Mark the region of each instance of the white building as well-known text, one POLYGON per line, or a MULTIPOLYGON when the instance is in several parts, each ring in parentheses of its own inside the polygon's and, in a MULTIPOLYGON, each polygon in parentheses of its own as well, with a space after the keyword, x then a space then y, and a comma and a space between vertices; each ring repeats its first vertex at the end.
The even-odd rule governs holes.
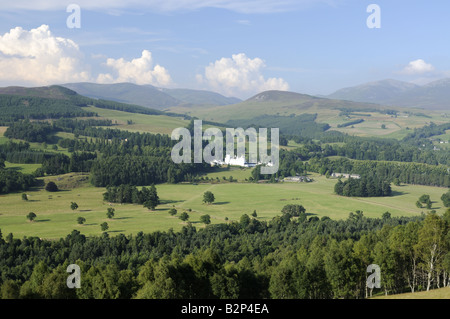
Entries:
POLYGON ((360 179, 361 177, 360 175, 356 174, 337 173, 332 173, 331 177, 338 178, 347 178, 360 179))
MULTIPOLYGON (((245 158, 245 156, 238 157, 236 156, 231 157, 228 153, 225 157, 224 161, 216 160, 214 160, 209 164, 214 165, 229 165, 233 166, 250 167, 254 167, 263 163, 260 162, 256 163, 248 163, 245 158)), ((272 166, 274 164, 270 163, 265 164, 268 166, 272 166)))

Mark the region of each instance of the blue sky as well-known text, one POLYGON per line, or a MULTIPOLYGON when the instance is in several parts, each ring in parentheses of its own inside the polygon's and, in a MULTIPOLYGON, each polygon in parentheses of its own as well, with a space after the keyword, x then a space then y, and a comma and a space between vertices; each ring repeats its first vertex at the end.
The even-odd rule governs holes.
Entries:
POLYGON ((448 39, 450 2, 442 0, 428 1, 334 0, 242 0, 238 1, 216 0, 153 0, 69 1, 43 0, 31 1, 18 0, 2 4, 0 12, 0 86, 17 85, 33 86, 84 81, 104 83, 129 82, 167 87, 177 87, 214 90, 225 95, 247 98, 265 89, 278 89, 310 94, 328 94, 340 88, 390 78, 422 84, 450 76, 450 43, 448 39), (71 3, 78 4, 81 10, 81 28, 68 28, 66 6, 71 3), (366 21, 370 14, 365 10, 372 2, 381 8, 381 29, 368 29, 366 21))

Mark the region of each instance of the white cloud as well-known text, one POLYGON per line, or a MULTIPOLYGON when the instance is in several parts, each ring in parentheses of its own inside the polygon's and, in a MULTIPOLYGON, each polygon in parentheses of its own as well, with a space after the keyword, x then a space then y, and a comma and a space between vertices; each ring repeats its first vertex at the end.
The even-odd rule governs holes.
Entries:
POLYGON ((27 30, 17 27, 0 37, 0 81, 7 81, 43 85, 74 81, 85 81, 89 79, 89 70, 81 63, 83 56, 76 43, 69 39, 53 36, 47 25, 42 25, 35 29, 27 30))
POLYGON ((419 59, 412 61, 400 72, 407 75, 414 75, 427 73, 431 72, 435 70, 434 66, 430 64, 425 62, 423 59, 419 59))
POLYGON ((123 58, 115 59, 99 54, 91 55, 93 66, 85 63, 84 55, 75 42, 69 39, 53 36, 48 25, 42 25, 37 28, 29 30, 17 27, 0 36, 0 83, 8 83, 8 85, 46 85, 71 82, 97 81, 101 83, 130 82, 138 84, 146 84, 167 85, 172 82, 169 72, 163 67, 159 65, 154 65, 150 50, 144 50, 141 57, 128 61, 123 58), (96 76, 91 75, 91 67, 98 67, 101 61, 106 61, 104 65, 109 70, 96 76))
POLYGON ((130 61, 128 61, 123 58, 115 59, 109 57, 106 61, 106 66, 112 69, 115 74, 107 73, 103 73, 98 76, 97 81, 98 83, 131 82, 138 84, 149 84, 165 86, 171 84, 172 81, 169 72, 163 67, 159 65, 153 66, 153 61, 151 52, 147 50, 143 50, 140 58, 136 58, 130 61))
POLYGON ((243 53, 232 55, 232 58, 222 58, 216 61, 205 68, 204 75, 197 75, 197 81, 206 84, 211 88, 223 94, 239 96, 256 93, 267 90, 288 90, 289 86, 287 82, 281 78, 273 78, 265 79, 261 71, 265 66, 264 61, 259 58, 252 59, 248 57, 243 53))

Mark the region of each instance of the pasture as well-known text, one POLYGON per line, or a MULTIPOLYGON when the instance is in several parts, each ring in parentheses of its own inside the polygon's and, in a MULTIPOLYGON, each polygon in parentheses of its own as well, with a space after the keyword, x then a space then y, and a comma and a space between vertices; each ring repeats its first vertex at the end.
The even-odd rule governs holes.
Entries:
MULTIPOLYGON (((156 184, 161 203, 153 212, 140 205, 134 204, 116 204, 104 202, 102 195, 106 188, 96 188, 90 185, 86 175, 72 174, 49 177, 44 181, 54 180, 62 191, 50 194, 41 187, 27 192, 29 200, 24 202, 19 192, 0 196, 0 228, 3 234, 13 233, 15 237, 32 236, 53 239, 63 237, 75 229, 89 236, 101 234, 100 223, 108 222, 110 235, 123 234, 135 234, 140 231, 146 232, 174 230, 180 230, 186 223, 177 218, 185 210, 190 216, 189 221, 197 228, 205 227, 200 221, 200 216, 210 214, 212 223, 222 223, 236 221, 244 214, 250 215, 256 210, 258 220, 268 221, 281 213, 281 209, 288 204, 300 204, 305 207, 308 216, 327 216, 333 219, 346 219, 351 211, 362 210, 367 217, 381 217, 384 212, 388 211, 394 216, 415 216, 426 210, 415 207, 416 200, 423 194, 429 194, 433 202, 433 209, 442 214, 445 210, 439 197, 448 190, 442 188, 410 185, 392 186, 394 195, 386 198, 353 198, 341 197, 332 193, 336 180, 315 174, 308 175, 315 180, 311 183, 283 183, 271 184, 222 181, 218 183, 180 184, 156 184), (210 190, 215 196, 215 202, 210 205, 202 203, 203 193, 210 190), (107 219, 106 212, 108 207, 116 209, 114 219, 107 219), (33 212, 38 216, 34 222, 30 222, 25 218, 29 212, 33 212), (79 216, 86 218, 86 222, 83 226, 76 223, 79 216), (178 209, 177 215, 171 217, 167 212, 172 208, 178 209), (70 207, 71 202, 76 202, 80 207, 73 212, 70 207)), ((219 176, 234 176, 241 180, 237 172, 228 171, 229 175, 218 171, 219 176)), ((238 170, 243 175, 246 170, 238 170)))

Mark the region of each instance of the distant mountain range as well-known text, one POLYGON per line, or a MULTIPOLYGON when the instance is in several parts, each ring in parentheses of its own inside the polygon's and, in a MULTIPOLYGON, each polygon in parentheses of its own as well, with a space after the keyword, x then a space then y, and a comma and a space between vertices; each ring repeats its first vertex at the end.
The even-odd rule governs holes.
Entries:
POLYGON ((105 99, 119 102, 139 105, 155 109, 162 110, 173 107, 182 105, 188 107, 191 105, 201 105, 218 106, 239 103, 241 99, 230 97, 226 97, 217 93, 208 91, 185 89, 172 89, 158 88, 151 85, 138 85, 130 83, 102 84, 84 82, 82 83, 74 83, 62 84, 62 86, 77 92, 78 94, 92 98, 105 99))
POLYGON ((105 84, 87 83, 72 83, 32 88, 13 86, 0 89, 0 94, 5 94, 67 100, 77 104, 92 103, 100 107, 105 103, 99 100, 110 100, 103 107, 142 113, 147 114, 159 114, 164 111, 198 117, 210 121, 214 121, 223 123, 230 120, 247 119, 263 115, 291 116, 308 113, 333 114, 340 110, 367 111, 376 111, 407 107, 429 110, 450 110, 450 79, 444 79, 421 86, 405 82, 393 80, 386 80, 368 83, 353 87, 341 89, 327 96, 316 96, 284 91, 268 91, 262 92, 244 101, 209 91, 185 89, 171 89, 159 88, 149 85, 138 85, 130 83, 105 84))
POLYGON ((420 108, 432 110, 450 110, 450 79, 442 79, 422 86, 406 82, 388 79, 380 81, 372 82, 352 87, 341 89, 325 97, 334 99, 347 100, 358 102, 374 103, 388 106, 409 107, 420 108))
MULTIPOLYGON (((301 97, 302 103, 307 99, 310 104, 316 98, 328 99, 328 101, 320 99, 320 103, 331 103, 341 100, 337 103, 342 106, 343 100, 361 103, 366 103, 397 107, 410 107, 434 110, 450 110, 450 79, 442 79, 422 86, 397 80, 387 79, 338 90, 330 95, 317 97, 291 92, 279 93, 284 99, 297 100, 301 97), (294 99, 292 94, 298 94, 294 99)), ((185 111, 192 107, 202 106, 207 108, 220 106, 235 105, 244 101, 234 97, 226 97, 220 94, 210 91, 186 89, 172 89, 160 88, 150 85, 138 85, 130 83, 100 84, 83 82, 63 84, 62 86, 71 89, 81 95, 93 98, 112 100, 119 102, 139 105, 159 110, 183 108, 185 111)), ((261 98, 260 94, 246 101, 253 101, 257 97, 261 98)), ((275 98, 273 91, 270 99, 275 98)))

